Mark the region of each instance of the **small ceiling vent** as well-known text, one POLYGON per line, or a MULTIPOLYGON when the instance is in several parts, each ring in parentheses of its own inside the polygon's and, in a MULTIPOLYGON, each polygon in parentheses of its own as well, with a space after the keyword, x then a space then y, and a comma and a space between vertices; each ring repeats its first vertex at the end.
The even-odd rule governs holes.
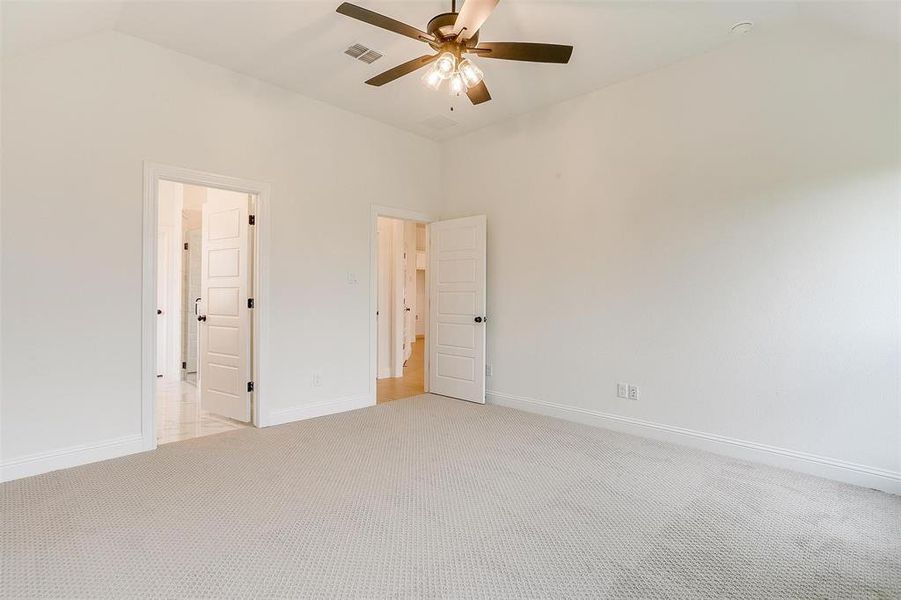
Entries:
POLYGON ((363 54, 358 59, 369 64, 371 64, 377 60, 382 57, 382 54, 374 50, 370 50, 363 54))
POLYGON ((354 58, 358 58, 370 49, 360 44, 355 44, 345 49, 344 53, 354 58))
POLYGON ((382 54, 361 44, 354 44, 346 49, 344 53, 350 56, 368 64, 371 64, 383 56, 382 54))
POLYGON ((436 116, 430 117, 420 122, 422 125, 434 131, 443 131, 457 125, 457 122, 449 118, 437 114, 436 116))

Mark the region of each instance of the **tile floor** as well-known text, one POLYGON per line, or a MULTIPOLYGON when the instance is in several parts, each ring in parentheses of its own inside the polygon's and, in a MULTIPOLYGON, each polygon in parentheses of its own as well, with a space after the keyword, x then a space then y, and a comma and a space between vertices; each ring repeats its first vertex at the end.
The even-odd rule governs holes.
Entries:
POLYGON ((382 403, 404 398, 409 398, 424 393, 424 349, 425 345, 424 338, 418 336, 412 348, 412 353, 405 366, 403 377, 381 379, 377 380, 377 403, 382 403))
POLYGON ((186 381, 167 381, 160 379, 157 383, 157 405, 156 424, 158 445, 244 428, 251 425, 209 413, 201 409, 196 386, 186 381))

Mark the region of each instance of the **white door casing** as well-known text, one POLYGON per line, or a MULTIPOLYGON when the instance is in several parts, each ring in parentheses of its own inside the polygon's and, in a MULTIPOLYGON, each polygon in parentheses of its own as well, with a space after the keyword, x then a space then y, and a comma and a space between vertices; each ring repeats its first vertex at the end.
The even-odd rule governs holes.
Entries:
POLYGON ((205 319, 199 322, 199 383, 203 410, 245 422, 251 419, 251 392, 246 388, 251 379, 251 316, 247 301, 250 296, 249 196, 245 193, 209 188, 206 203, 202 206, 201 315, 205 319))
POLYGON ((429 225, 429 291, 430 295, 429 330, 430 392, 479 403, 485 403, 486 317, 486 217, 481 215, 472 217, 435 222, 429 225))

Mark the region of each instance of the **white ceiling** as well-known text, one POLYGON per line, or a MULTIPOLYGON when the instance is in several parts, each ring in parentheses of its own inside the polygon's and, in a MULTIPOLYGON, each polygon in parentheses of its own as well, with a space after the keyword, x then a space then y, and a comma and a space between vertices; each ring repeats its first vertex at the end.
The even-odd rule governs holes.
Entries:
MULTIPOLYGON (((416 73, 377 89, 362 83, 371 76, 429 51, 428 46, 334 13, 341 0, 204 2, 131 1, 3 2, 3 51, 8 54, 19 54, 107 29, 113 29, 298 92, 331 104, 434 139, 447 138, 641 74, 728 42, 730 25, 746 19, 755 22, 755 32, 810 18, 896 41, 898 37, 898 5, 894 3, 849 3, 734 1, 685 2, 522 0, 502 0, 480 34, 483 41, 530 41, 570 44, 576 47, 569 65, 549 65, 478 59, 494 100, 474 108, 465 97, 456 98, 424 88, 416 73), (384 53, 384 57, 369 66, 342 53, 356 42, 384 53), (439 129, 426 124, 449 117, 455 125, 439 129)), ((431 16, 449 10, 449 2, 356 0, 361 5, 423 29, 431 16)))

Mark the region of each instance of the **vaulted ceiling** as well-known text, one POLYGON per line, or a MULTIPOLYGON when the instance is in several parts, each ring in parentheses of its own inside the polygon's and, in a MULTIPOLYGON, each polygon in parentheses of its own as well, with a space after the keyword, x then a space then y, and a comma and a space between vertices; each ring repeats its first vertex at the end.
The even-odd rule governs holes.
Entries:
MULTIPOLYGON (((896 3, 840 3, 736 1, 689 2, 502 0, 481 32, 481 40, 551 42, 576 46, 569 65, 551 65, 479 60, 494 100, 474 108, 467 99, 425 89, 415 73, 378 89, 362 84, 367 78, 428 51, 425 45, 341 16, 335 12, 339 0, 282 2, 140 1, 114 2, 3 2, 3 50, 6 55, 15 55, 110 28, 289 89, 330 104, 435 139, 444 139, 615 83, 730 42, 730 27, 738 21, 754 21, 756 32, 814 19, 828 26, 842 27, 897 43, 898 11, 896 3), (355 42, 376 50, 384 56, 370 65, 343 54, 355 42)), ((358 4, 423 29, 432 16, 449 10, 451 2, 358 0, 358 4)))

